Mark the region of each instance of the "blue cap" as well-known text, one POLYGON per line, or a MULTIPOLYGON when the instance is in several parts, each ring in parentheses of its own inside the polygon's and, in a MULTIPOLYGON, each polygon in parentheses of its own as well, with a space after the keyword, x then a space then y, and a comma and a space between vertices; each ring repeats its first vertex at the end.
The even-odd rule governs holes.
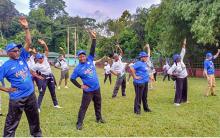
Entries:
POLYGON ((86 55, 86 51, 84 50, 80 50, 77 52, 77 56, 81 55, 82 54, 86 55))
POLYGON ((12 43, 7 44, 5 49, 6 51, 7 52, 8 52, 14 48, 17 47, 20 49, 22 46, 23 45, 19 44, 18 45, 12 42, 12 43))
POLYGON ((206 52, 206 57, 212 57, 213 56, 212 53, 208 52, 207 54, 206 52))
POLYGON ((44 58, 44 55, 39 53, 37 53, 35 57, 36 59, 40 59, 44 58))
POLYGON ((144 57, 148 57, 148 54, 145 52, 140 52, 138 57, 140 58, 144 57))
POLYGON ((175 54, 174 56, 173 54, 173 59, 175 63, 178 59, 181 59, 181 56, 179 54, 175 54))

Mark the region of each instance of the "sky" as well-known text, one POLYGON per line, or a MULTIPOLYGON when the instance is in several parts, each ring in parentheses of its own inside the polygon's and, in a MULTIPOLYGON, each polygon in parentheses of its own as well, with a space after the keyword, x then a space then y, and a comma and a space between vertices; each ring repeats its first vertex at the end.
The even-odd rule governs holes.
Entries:
MULTIPOLYGON (((114 19, 119 18, 124 10, 128 9, 130 13, 135 13, 137 7, 144 7, 148 8, 149 7, 153 4, 159 4, 161 0, 63 0, 66 2, 66 6, 67 6, 65 10, 69 13, 70 16, 74 16, 87 17, 94 18, 101 21, 103 20, 103 21, 109 18, 114 19)), ((25 14, 28 14, 29 10, 29 0, 10 0, 16 4, 15 6, 18 11, 25 14)))

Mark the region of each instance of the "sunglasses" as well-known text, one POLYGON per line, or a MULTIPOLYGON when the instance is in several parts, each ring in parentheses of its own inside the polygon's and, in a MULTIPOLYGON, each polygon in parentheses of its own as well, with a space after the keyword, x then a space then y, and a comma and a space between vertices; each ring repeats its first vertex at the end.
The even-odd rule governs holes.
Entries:
POLYGON ((11 50, 8 52, 13 52, 16 53, 21 51, 19 50, 11 50))

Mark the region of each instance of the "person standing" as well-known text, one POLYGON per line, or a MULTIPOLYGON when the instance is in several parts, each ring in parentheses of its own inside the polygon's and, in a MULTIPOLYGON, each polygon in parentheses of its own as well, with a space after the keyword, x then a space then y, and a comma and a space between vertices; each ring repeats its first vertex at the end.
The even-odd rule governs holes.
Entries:
POLYGON ((111 70, 110 70, 113 75, 117 76, 117 80, 116 80, 112 96, 112 98, 115 98, 117 95, 118 91, 121 85, 122 96, 126 96, 126 74, 125 70, 126 66, 126 63, 124 63, 121 61, 123 53, 122 49, 117 44, 117 49, 118 47, 120 51, 120 55, 119 56, 116 52, 113 56, 114 60, 112 65, 111 70))
POLYGON ((164 76, 163 81, 165 81, 166 77, 168 77, 168 81, 170 81, 170 75, 166 72, 169 70, 170 66, 167 60, 166 63, 163 67, 163 72, 164 76))
POLYGON ((86 55, 86 51, 82 50, 80 50, 77 52, 78 60, 79 58, 79 63, 74 70, 72 74, 70 79, 73 84, 77 87, 83 90, 83 94, 80 108, 78 114, 78 119, 76 124, 76 128, 77 130, 81 130, 82 128, 84 117, 91 100, 93 100, 94 104, 96 119, 97 123, 104 123, 106 122, 102 119, 101 110, 101 98, 100 87, 98 77, 96 71, 96 69, 93 63, 94 59, 95 50, 96 44, 96 33, 94 32, 89 32, 92 40, 92 44, 90 49, 90 53, 88 57, 86 55), (81 79, 83 83, 81 86, 76 80, 78 77, 81 78, 81 79))
POLYGON ((60 48, 61 52, 62 50, 62 55, 60 55, 56 64, 55 65, 56 68, 60 68, 61 69, 61 73, 59 83, 57 88, 60 89, 61 84, 63 79, 65 79, 65 84, 64 88, 68 88, 67 83, 68 83, 69 75, 69 67, 67 62, 66 62, 64 49, 61 47, 60 48))
POLYGON ((206 58, 204 62, 204 72, 206 79, 207 77, 208 86, 205 92, 205 96, 209 96, 210 92, 212 96, 216 96, 215 89, 216 85, 215 78, 215 69, 213 61, 215 59, 219 56, 220 50, 219 48, 218 51, 216 54, 216 55, 213 56, 212 53, 208 53, 206 54, 206 58))
POLYGON ((0 87, 0 91, 8 92, 10 97, 9 104, 8 113, 6 118, 4 130, 3 135, 3 137, 13 137, 15 136, 15 132, 17 128, 23 112, 24 111, 26 115, 29 125, 30 132, 31 136, 36 137, 41 137, 42 133, 40 128, 40 124, 39 115, 37 108, 37 102, 36 97, 34 91, 34 85, 32 80, 31 77, 30 71, 27 64, 27 60, 29 53, 28 53, 31 43, 31 37, 28 25, 28 23, 25 17, 21 17, 20 16, 19 21, 24 30, 26 35, 25 40, 25 47, 23 48, 21 44, 10 43, 5 47, 8 57, 9 55, 9 60, 4 63, 0 69, 0 78, 1 82, 5 77, 8 80, 11 85, 11 88, 0 87))
POLYGON ((104 64, 105 65, 104 68, 105 74, 104 83, 104 85, 106 81, 109 76, 109 81, 111 85, 111 70, 110 72, 111 68, 110 65, 107 60, 104 64))
POLYGON ((174 105, 176 106, 180 106, 181 103, 189 102, 187 101, 188 85, 187 78, 188 74, 186 68, 186 66, 183 61, 186 51, 185 47, 186 45, 186 37, 183 42, 182 49, 180 55, 179 54, 175 54, 173 57, 174 62, 170 69, 168 70, 168 74, 176 77, 175 84, 175 88, 176 86, 175 92, 174 105))
POLYGON ((148 91, 148 86, 149 76, 147 68, 147 64, 146 63, 148 59, 148 54, 145 52, 140 52, 138 58, 139 56, 139 61, 135 62, 133 66, 130 67, 131 72, 133 79, 133 83, 135 91, 134 109, 134 113, 136 114, 140 114, 141 112, 141 100, 143 103, 143 108, 145 112, 151 112, 151 110, 149 108, 147 99, 148 91))
POLYGON ((54 107, 57 108, 63 108, 59 106, 58 103, 55 90, 55 85, 54 76, 53 76, 51 68, 47 58, 48 56, 49 51, 47 46, 43 39, 38 39, 38 43, 42 46, 44 47, 44 49, 45 53, 43 54, 37 53, 35 57, 36 59, 36 63, 32 68, 33 72, 34 71, 43 77, 45 79, 39 79, 37 78, 39 94, 38 99, 38 109, 39 113, 41 111, 40 109, 43 98, 45 94, 46 88, 47 86, 49 89, 50 93, 53 103, 54 107))

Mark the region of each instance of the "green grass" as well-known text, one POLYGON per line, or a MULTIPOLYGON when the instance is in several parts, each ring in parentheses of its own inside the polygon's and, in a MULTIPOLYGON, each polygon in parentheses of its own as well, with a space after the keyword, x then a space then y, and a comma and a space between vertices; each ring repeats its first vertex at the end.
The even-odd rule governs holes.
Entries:
MULTIPOLYGON (((81 102, 82 91, 69 82, 69 89, 65 89, 57 90, 57 95, 59 103, 64 109, 54 109, 49 93, 47 90, 43 100, 41 113, 40 114, 41 125, 43 136, 53 137, 54 136, 220 136, 220 99, 219 86, 220 80, 217 78, 217 92, 218 96, 212 97, 203 97, 204 91, 207 85, 206 80, 202 78, 189 78, 189 87, 188 98, 190 102, 189 104, 183 104, 179 107, 175 107, 173 104, 174 91, 173 86, 173 81, 162 82, 160 77, 155 85, 154 89, 149 91, 148 100, 149 105, 153 112, 149 113, 142 112, 140 116, 133 114, 134 96, 134 89, 131 80, 129 85, 127 85, 126 97, 121 97, 121 91, 119 91, 117 98, 113 99, 111 97, 115 81, 115 77, 113 77, 113 83, 111 86, 107 81, 107 85, 103 85, 103 70, 98 69, 101 87, 102 101, 102 110, 103 116, 107 122, 106 124, 97 124, 95 121, 95 116, 93 103, 90 104, 85 117, 83 129, 82 131, 77 131, 75 127, 78 112, 81 102)), ((29 136, 29 129, 25 114, 24 113, 16 132, 16 136, 29 136)), ((2 97, 3 103, 2 108, 4 115, 7 115, 8 103, 8 95, 3 92, 2 97)), ((2 135, 5 120, 5 116, 0 118, 0 130, 2 135)), ((53 69, 58 82, 59 79, 59 70, 53 69)), ((39 95, 37 91, 35 95, 39 95)), ((73 73, 71 69, 70 74, 73 73)))

